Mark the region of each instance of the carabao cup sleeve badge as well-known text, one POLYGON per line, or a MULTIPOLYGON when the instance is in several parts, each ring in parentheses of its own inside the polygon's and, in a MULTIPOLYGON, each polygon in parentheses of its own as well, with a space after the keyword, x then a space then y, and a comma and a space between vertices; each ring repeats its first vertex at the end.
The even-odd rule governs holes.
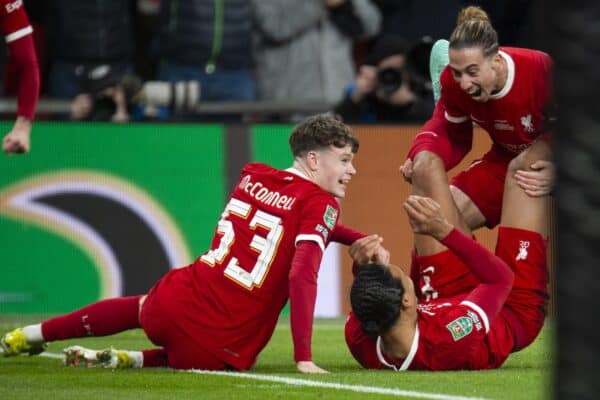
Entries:
POLYGON ((473 322, 471 318, 464 316, 466 317, 461 317, 449 323, 446 327, 452 335, 455 342, 466 336, 470 334, 473 330, 473 322))
POLYGON ((336 223, 338 215, 338 210, 333 207, 329 205, 328 204, 324 214, 323 219, 326 225, 329 229, 333 229, 336 223))

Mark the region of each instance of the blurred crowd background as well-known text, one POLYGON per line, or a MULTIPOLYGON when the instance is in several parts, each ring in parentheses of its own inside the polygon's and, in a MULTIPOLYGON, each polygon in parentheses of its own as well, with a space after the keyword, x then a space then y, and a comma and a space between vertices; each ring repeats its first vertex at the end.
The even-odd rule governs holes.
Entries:
MULTIPOLYGON (((467 5, 478 5, 488 12, 499 35, 501 45, 533 47, 532 1, 518 0, 472 1, 442 0, 94 0, 75 2, 68 0, 24 0, 25 6, 34 29, 34 36, 41 74, 41 98, 69 101, 64 112, 49 113, 38 107, 37 119, 87 120, 120 122, 152 120, 279 119, 283 113, 267 111, 290 108, 286 118, 300 118, 305 107, 336 112, 347 121, 356 123, 419 122, 427 119, 433 107, 428 69, 429 50, 436 39, 448 38, 454 27, 458 10, 467 5), (211 113, 199 113, 200 106, 216 104, 211 113), (233 105, 231 109, 247 112, 228 112, 223 102, 233 105), (261 111, 259 116, 247 110, 261 111)), ((3 100, 14 96, 16 88, 9 59, 3 50, 1 59, 3 100)))

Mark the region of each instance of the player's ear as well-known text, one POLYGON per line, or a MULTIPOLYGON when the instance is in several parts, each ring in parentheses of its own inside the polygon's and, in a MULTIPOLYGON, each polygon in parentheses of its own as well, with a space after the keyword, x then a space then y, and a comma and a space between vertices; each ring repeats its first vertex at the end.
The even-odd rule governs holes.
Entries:
POLYGON ((500 65, 502 62, 502 57, 498 51, 492 58, 493 64, 498 65, 500 65))
POLYGON ((415 301, 414 296, 410 296, 408 292, 405 289, 402 300, 402 309, 409 309, 415 305, 414 303, 415 301))
POLYGON ((306 162, 309 169, 313 171, 317 169, 318 167, 318 152, 314 150, 313 150, 306 152, 306 162))

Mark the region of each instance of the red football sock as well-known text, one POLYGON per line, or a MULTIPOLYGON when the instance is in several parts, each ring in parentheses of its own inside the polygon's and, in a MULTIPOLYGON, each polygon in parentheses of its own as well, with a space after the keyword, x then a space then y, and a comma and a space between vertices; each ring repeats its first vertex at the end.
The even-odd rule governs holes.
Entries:
POLYGON ((42 332, 43 338, 47 341, 61 340, 89 336, 105 336, 121 332, 125 330, 137 328, 141 327, 138 320, 139 302, 140 296, 125 297, 108 299, 97 302, 70 313, 47 320, 42 323, 42 332))
POLYGON ((162 349, 152 349, 148 350, 142 350, 143 356, 143 368, 152 367, 168 367, 168 359, 166 350, 162 349))

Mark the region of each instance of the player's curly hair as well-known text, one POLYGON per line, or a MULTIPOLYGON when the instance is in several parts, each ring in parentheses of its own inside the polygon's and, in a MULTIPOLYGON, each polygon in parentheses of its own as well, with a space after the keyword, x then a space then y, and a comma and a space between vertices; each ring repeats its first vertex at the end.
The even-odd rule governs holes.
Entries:
POLYGON ((482 9, 475 6, 469 6, 460 11, 457 18, 457 25, 450 37, 449 43, 449 47, 456 50, 468 48, 480 48, 486 57, 496 54, 499 46, 498 41, 498 35, 491 23, 488 14, 482 9))
POLYGON ((340 148, 350 145, 353 153, 357 153, 359 146, 359 142, 350 128, 335 116, 326 114, 319 114, 307 118, 295 127, 289 138, 289 143, 292 154, 296 157, 305 155, 308 151, 322 149, 331 145, 340 148))
POLYGON ((380 264, 374 263, 358 267, 355 279, 351 288, 350 297, 352 309, 356 317, 361 323, 363 331, 371 337, 376 337, 386 332, 396 322, 400 315, 402 300, 405 291, 400 280, 392 276, 388 266, 380 264))

